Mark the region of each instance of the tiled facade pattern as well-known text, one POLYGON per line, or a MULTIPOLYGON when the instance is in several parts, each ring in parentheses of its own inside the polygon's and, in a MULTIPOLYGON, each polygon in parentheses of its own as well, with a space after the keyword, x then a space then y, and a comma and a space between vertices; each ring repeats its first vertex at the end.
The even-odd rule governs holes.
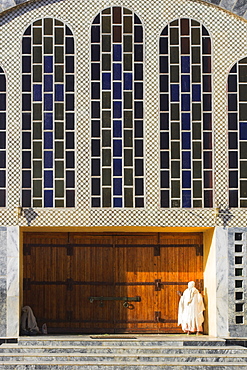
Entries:
POLYGON ((0 208, 0 221, 2 225, 62 226, 170 226, 174 227, 227 226, 245 226, 247 217, 245 209, 228 209, 227 186, 227 154, 226 137, 227 133, 226 84, 228 73, 236 61, 247 54, 247 26, 245 21, 213 6, 202 2, 190 2, 186 0, 174 3, 156 0, 150 13, 145 1, 138 2, 127 0, 123 3, 116 1, 114 5, 124 6, 135 11, 142 21, 144 29, 145 55, 145 130, 146 180, 145 209, 92 209, 90 203, 90 185, 88 180, 90 176, 90 53, 90 27, 95 16, 103 9, 109 7, 109 1, 102 1, 96 5, 93 1, 89 3, 77 2, 77 8, 72 0, 54 2, 46 1, 34 1, 6 12, 2 17, 0 30, 1 44, 0 48, 1 56, 0 64, 6 73, 8 90, 8 125, 9 129, 8 142, 8 190, 7 208, 0 208), (20 75, 21 65, 21 39, 26 28, 34 21, 43 17, 51 17, 60 19, 71 28, 75 37, 77 60, 76 68, 77 80, 76 92, 77 120, 76 134, 77 174, 76 185, 77 183, 76 207, 69 209, 24 208, 21 218, 17 217, 16 209, 20 198, 20 180, 21 163, 20 159, 21 145, 21 127, 20 123, 21 111, 20 99, 21 83, 20 75), (159 163, 159 147, 158 116, 159 104, 158 93, 159 89, 158 78, 158 39, 162 30, 170 21, 183 17, 190 18, 202 23, 207 29, 212 40, 213 74, 214 145, 215 151, 215 201, 212 209, 161 209, 160 204, 159 163), (80 22, 77 21, 80 14, 80 22), (11 33, 11 44, 9 39, 11 33))

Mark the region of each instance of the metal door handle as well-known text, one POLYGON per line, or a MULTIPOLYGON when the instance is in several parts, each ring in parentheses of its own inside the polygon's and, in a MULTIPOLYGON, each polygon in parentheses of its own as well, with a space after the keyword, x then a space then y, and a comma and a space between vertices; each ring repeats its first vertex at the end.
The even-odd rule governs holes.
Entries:
POLYGON ((89 297, 90 304, 91 303, 93 303, 95 301, 100 301, 100 305, 102 308, 103 304, 103 301, 124 301, 123 306, 123 307, 127 308, 132 309, 134 308, 133 304, 128 303, 131 302, 141 302, 141 298, 140 296, 130 297, 106 297, 102 296, 100 297, 89 297))

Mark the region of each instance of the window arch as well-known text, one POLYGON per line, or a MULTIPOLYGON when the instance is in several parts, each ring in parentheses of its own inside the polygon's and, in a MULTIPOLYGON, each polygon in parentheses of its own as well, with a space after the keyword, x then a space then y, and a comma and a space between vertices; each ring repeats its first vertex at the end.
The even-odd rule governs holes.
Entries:
POLYGON ((196 208, 213 206, 213 169, 212 146, 212 87, 211 54, 211 40, 208 32, 202 24, 194 20, 183 18, 174 21, 164 28, 161 34, 159 42, 160 127, 160 169, 161 207, 166 208, 173 207, 196 208))
POLYGON ((236 63, 229 72, 228 79, 228 148, 229 188, 229 207, 247 207, 247 58, 243 58, 236 63))
POLYGON ((6 117, 7 113, 6 108, 7 110, 6 101, 7 100, 6 93, 6 77, 4 72, 2 68, 0 66, 0 207, 6 207, 6 196, 7 196, 6 192, 7 184, 6 161, 6 155, 7 157, 6 148, 6 126, 7 122, 6 117))
POLYGON ((94 18, 91 30, 91 128, 92 135, 91 170, 92 180, 91 185, 92 207, 144 207, 144 201, 143 114, 143 28, 140 20, 136 14, 123 7, 112 7, 104 10, 94 18))
POLYGON ((75 207, 75 111, 74 93, 75 75, 75 60, 74 39, 71 29, 61 21, 51 18, 44 18, 36 21, 29 26, 23 35, 22 44, 22 206, 27 207, 75 207))

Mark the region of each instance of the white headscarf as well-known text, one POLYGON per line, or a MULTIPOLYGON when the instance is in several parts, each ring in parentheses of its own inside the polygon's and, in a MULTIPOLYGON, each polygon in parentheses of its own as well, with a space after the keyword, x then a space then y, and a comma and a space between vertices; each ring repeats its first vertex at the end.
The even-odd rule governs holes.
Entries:
POLYGON ((190 281, 189 283, 188 281, 189 298, 189 301, 192 301, 193 296, 196 291, 197 293, 197 289, 195 287, 195 283, 194 281, 190 281))

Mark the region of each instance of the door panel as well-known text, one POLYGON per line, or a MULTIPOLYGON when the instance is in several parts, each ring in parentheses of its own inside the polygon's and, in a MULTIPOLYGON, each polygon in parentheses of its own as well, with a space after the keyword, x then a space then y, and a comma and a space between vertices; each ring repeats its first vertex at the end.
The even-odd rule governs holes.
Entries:
POLYGON ((115 305, 116 329, 119 331, 132 331, 155 330, 158 324, 154 322, 154 307, 156 299, 155 295, 154 284, 152 284, 154 281, 157 273, 154 264, 154 247, 145 247, 145 251, 143 247, 132 246, 130 247, 116 247, 116 259, 119 265, 116 271, 116 284, 115 288, 116 296, 123 297, 140 297, 141 301, 139 302, 130 302, 130 308, 124 307, 123 302, 116 301, 115 305))
POLYGON ((154 307, 156 303, 156 293, 154 289, 154 281, 157 275, 157 271, 154 258, 154 245, 158 242, 157 234, 140 234, 136 235, 117 235, 115 238, 115 257, 116 255, 115 284, 116 296, 136 297, 140 297, 141 302, 129 302, 130 307, 124 307, 122 302, 115 301, 115 316, 116 322, 115 324, 116 332, 155 332, 157 329, 157 324, 154 319, 154 307))
POLYGON ((202 238, 201 234, 184 234, 160 234, 160 238, 159 242, 160 248, 160 255, 158 259, 158 274, 160 282, 160 288, 158 296, 158 303, 160 315, 159 332, 181 332, 181 328, 177 326, 177 321, 179 297, 178 291, 183 292, 187 287, 187 283, 192 280, 196 281, 197 288, 201 289, 201 285, 197 283, 203 278, 203 273, 202 268, 203 264, 202 247, 202 238))
POLYGON ((114 297, 114 260, 112 242, 112 236, 102 238, 102 236, 90 236, 78 234, 72 234, 70 240, 73 245, 73 253, 71 257, 71 278, 73 281, 73 291, 71 303, 73 309, 72 324, 74 329, 78 329, 81 332, 101 332, 103 331, 110 332, 114 332, 113 305, 111 301, 98 301, 96 300, 91 303, 89 297, 114 297))
POLYGON ((63 328, 70 326, 68 309, 69 305, 68 282, 70 275, 70 262, 67 253, 67 235, 57 234, 43 234, 39 235, 35 234, 30 235, 25 233, 24 256, 24 305, 29 305, 33 310, 35 315, 38 319, 40 327, 45 321, 49 328, 63 328))

